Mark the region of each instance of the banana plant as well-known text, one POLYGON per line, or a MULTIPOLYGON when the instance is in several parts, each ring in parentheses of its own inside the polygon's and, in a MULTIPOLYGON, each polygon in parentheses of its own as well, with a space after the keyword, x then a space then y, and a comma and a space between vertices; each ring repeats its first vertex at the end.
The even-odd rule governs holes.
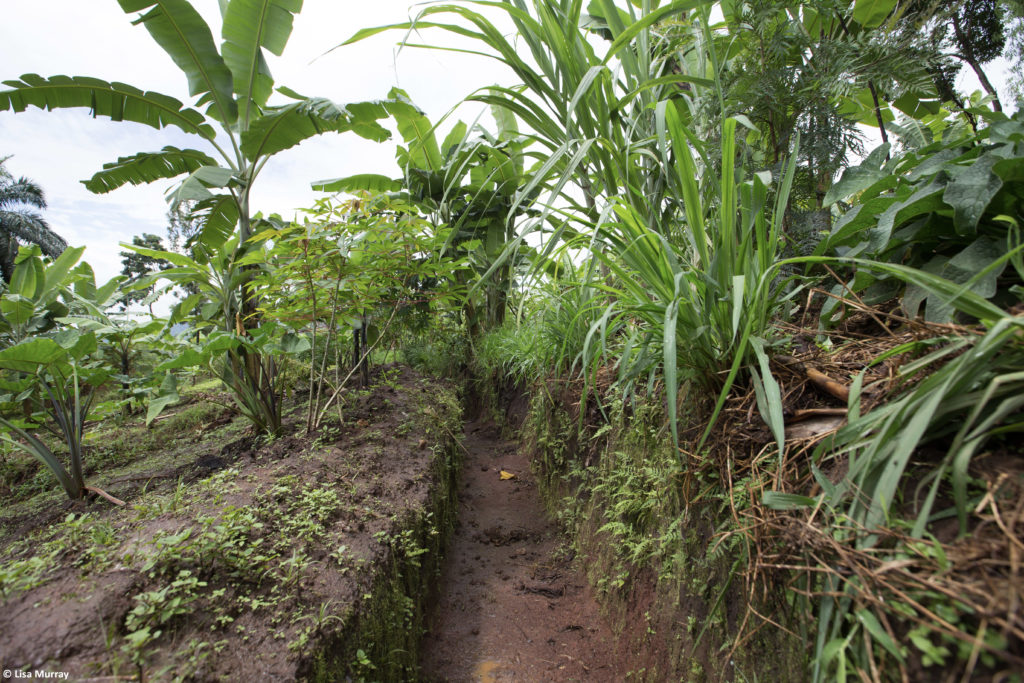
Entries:
MULTIPOLYGON (((221 0, 222 25, 219 49, 209 26, 188 0, 118 0, 125 14, 138 15, 134 22, 143 26, 186 76, 195 109, 169 96, 120 83, 79 76, 43 77, 32 73, 4 83, 11 89, 0 92, 0 110, 87 108, 95 116, 144 124, 159 129, 172 125, 198 139, 206 149, 166 147, 159 151, 138 153, 110 163, 84 183, 91 192, 105 193, 122 186, 185 176, 169 196, 171 202, 193 201, 206 220, 197 241, 227 257, 228 240, 236 251, 243 250, 251 234, 250 193, 260 172, 274 155, 322 133, 352 131, 364 138, 384 142, 390 133, 376 121, 388 116, 383 102, 373 101, 342 105, 323 98, 303 96, 283 86, 276 90, 290 101, 286 104, 269 104, 274 85, 265 54, 281 55, 291 34, 294 16, 301 10, 302 0, 221 0)), ((239 278, 229 278, 231 310, 224 310, 224 326, 230 328, 238 317, 246 331, 257 326, 255 293, 244 288, 253 271, 242 267, 239 278)), ((247 376, 255 377, 262 358, 246 358, 247 376)), ((234 258, 225 258, 230 269, 235 270, 234 258)), ((265 393, 266 385, 251 389, 265 393)))
POLYGON ((375 121, 388 116, 381 101, 342 105, 323 98, 302 96, 285 87, 277 90, 292 102, 275 106, 268 103, 275 86, 266 59, 266 52, 281 56, 289 38, 294 16, 301 10, 302 0, 227 0, 221 3, 222 26, 220 50, 208 25, 188 0, 117 0, 126 14, 140 13, 134 23, 143 25, 186 76, 190 93, 199 108, 191 108, 169 96, 120 83, 79 76, 44 77, 31 74, 3 82, 11 88, 0 93, 0 110, 88 108, 92 115, 143 124, 159 129, 172 125, 202 141, 207 149, 164 147, 161 151, 137 153, 107 164, 84 184, 91 192, 106 193, 126 184, 139 184, 185 176, 170 197, 174 201, 194 200, 207 217, 202 239, 209 244, 222 244, 237 226, 241 244, 250 234, 249 197, 256 178, 273 155, 321 133, 352 131, 365 138, 383 142, 390 133, 375 121))
MULTIPOLYGON (((131 288, 146 288, 159 279, 167 279, 171 284, 185 286, 194 292, 174 306, 165 326, 187 321, 195 331, 208 333, 203 341, 187 346, 173 359, 156 368, 159 373, 185 367, 210 367, 232 393, 242 413, 259 430, 275 435, 281 428, 281 408, 277 383, 277 364, 271 354, 294 349, 288 341, 288 350, 278 347, 283 332, 273 324, 247 329, 242 314, 245 283, 251 279, 247 269, 258 269, 264 260, 263 252, 265 239, 257 235, 240 244, 236 234, 214 249, 201 242, 194 245, 192 256, 131 245, 121 244, 141 254, 170 262, 173 267, 141 277, 131 288)), ((151 398, 147 421, 154 419, 164 407, 177 400, 176 386, 168 373, 158 393, 151 398)))

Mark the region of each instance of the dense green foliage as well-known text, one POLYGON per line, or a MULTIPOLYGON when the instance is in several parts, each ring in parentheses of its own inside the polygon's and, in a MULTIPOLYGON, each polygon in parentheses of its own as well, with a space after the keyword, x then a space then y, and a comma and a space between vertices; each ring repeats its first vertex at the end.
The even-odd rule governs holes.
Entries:
MULTIPOLYGON (((817 247, 818 254, 835 253, 908 265, 965 286, 981 296, 1009 304, 1014 300, 1008 291, 1021 284, 1019 272, 1002 277, 1008 265, 1006 255, 1020 244, 1019 226, 1024 217, 1019 206, 1024 187, 1019 170, 1024 149, 1024 114, 1018 112, 1009 120, 999 117, 979 133, 967 136, 964 127, 943 119, 928 119, 916 123, 904 153, 884 162, 887 146, 880 147, 859 166, 848 168, 826 197, 827 204, 853 196, 857 201, 841 216, 830 233, 817 247)), ((953 306, 939 295, 913 284, 902 297, 902 307, 911 320, 923 303, 925 320, 947 323, 953 315, 953 306)), ((880 283, 874 274, 860 273, 844 286, 858 293, 868 289, 868 301, 884 301, 896 292, 891 278, 880 283)))
MULTIPOLYGON (((1021 326, 1024 114, 1007 114, 980 71, 1013 36, 1016 3, 985 2, 966 7, 878 0, 788 2, 477 0, 423 7, 412 21, 358 31, 347 44, 390 30, 460 37, 517 75, 513 87, 480 87, 466 101, 488 106, 497 130, 456 122, 439 143, 438 128, 397 88, 380 101, 343 106, 279 89, 292 103, 274 106, 264 51, 281 54, 301 3, 222 1, 222 46, 188 1, 123 2, 187 76, 197 110, 158 94, 82 77, 24 75, 0 95, 1 109, 88 107, 97 115, 180 129, 203 138, 213 153, 173 148, 121 158, 85 183, 93 191, 186 175, 173 194, 175 251, 144 243, 131 245, 130 281, 97 286, 78 249, 58 254, 23 248, 1 303, 4 425, 10 441, 45 463, 72 498, 83 497, 82 442, 98 388, 109 378, 121 384, 120 405, 148 396, 148 421, 178 399, 178 376, 197 367, 215 373, 255 429, 275 437, 284 431, 283 396, 296 386, 305 391, 305 431, 317 432, 372 360, 402 346, 407 359, 439 370, 462 371, 467 351, 487 377, 548 391, 547 379, 578 387, 576 424, 558 426, 563 441, 588 442, 642 413, 647 444, 630 443, 620 461, 572 470, 606 506, 600 532, 621 541, 620 565, 666 562, 695 545, 657 515, 685 516, 703 496, 732 505, 729 586, 743 561, 759 562, 758 544, 788 522, 812 530, 818 543, 795 544, 785 568, 803 567, 781 599, 793 617, 816 614, 799 635, 814 646, 806 671, 817 680, 906 676, 909 666, 1008 672, 1022 645, 1012 619, 918 584, 900 594, 852 560, 939 567, 927 580, 943 581, 950 563, 937 536, 942 520, 955 518, 961 540, 977 526, 977 506, 1002 494, 974 468, 988 445, 1017 456, 1023 423, 1021 326), (249 192, 267 160, 317 133, 352 131, 371 140, 387 140, 386 118, 392 119, 404 143, 396 148, 400 177, 362 174, 314 183, 314 188, 355 197, 318 199, 298 223, 249 214, 249 192), (856 361, 844 361, 842 422, 804 442, 790 434, 796 409, 778 367, 795 351, 825 362, 851 338, 837 333, 854 311, 877 322, 856 361), (135 323, 110 312, 115 302, 175 288, 185 293, 166 321, 135 323), (954 57, 978 72, 988 96, 963 96, 951 87, 954 57), (764 427, 756 453, 728 440, 740 412, 764 427), (859 162, 864 125, 877 127, 884 143, 859 162), (47 419, 59 427, 67 454, 36 434, 47 419), (151 372, 135 374, 132 360, 141 346, 158 357, 151 372), (764 538, 740 524, 737 501, 763 524, 764 538), (882 391, 867 378, 882 364, 897 378, 882 391), (912 338, 870 347, 897 326, 912 338), (965 634, 969 646, 954 653, 943 643, 965 634)), ((41 195, 5 178, 3 200, 41 206, 41 195)))

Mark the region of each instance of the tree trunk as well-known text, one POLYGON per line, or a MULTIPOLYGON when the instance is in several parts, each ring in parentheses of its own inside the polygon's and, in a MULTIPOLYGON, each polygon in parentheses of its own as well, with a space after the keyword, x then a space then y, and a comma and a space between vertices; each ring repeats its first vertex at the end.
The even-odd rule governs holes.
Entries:
POLYGON ((993 107, 995 111, 1002 112, 1002 107, 998 95, 981 66, 975 57, 974 52, 967 37, 963 32, 957 15, 954 11, 952 19, 957 42, 961 48, 961 54, 958 55, 962 60, 969 64, 977 76, 983 88, 993 99, 993 107))
POLYGON ((360 385, 363 389, 369 385, 369 359, 367 355, 368 346, 366 333, 367 319, 365 314, 360 315, 360 326, 357 328, 353 328, 353 366, 358 372, 360 379, 360 385))
POLYGON ((18 245, 13 235, 8 234, 6 235, 0 235, 0 269, 4 283, 9 285, 13 274, 15 258, 17 254, 18 245))

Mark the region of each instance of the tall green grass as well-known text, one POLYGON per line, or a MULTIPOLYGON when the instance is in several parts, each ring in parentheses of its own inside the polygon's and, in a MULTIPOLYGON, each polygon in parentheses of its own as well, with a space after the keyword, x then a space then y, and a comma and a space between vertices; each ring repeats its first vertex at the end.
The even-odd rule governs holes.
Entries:
MULTIPOLYGON (((543 189, 546 193, 506 248, 506 260, 535 231, 546 239, 534 255, 535 291, 544 303, 481 341, 477 353, 493 367, 526 382, 550 372, 581 371, 592 385, 600 367, 614 366, 622 395, 663 394, 674 443, 680 439, 678 397, 688 383, 714 399, 695 449, 700 453, 737 382, 754 389, 759 410, 774 436, 780 464, 786 450, 782 391, 769 369, 772 347, 781 342, 774 321, 785 317, 803 282, 778 275, 788 266, 836 265, 903 281, 982 323, 982 334, 961 336, 904 371, 922 378, 908 392, 863 415, 859 401, 863 375, 853 381, 849 424, 813 454, 815 475, 827 459, 847 458, 850 472, 837 484, 816 476, 825 493, 812 503, 828 511, 826 534, 867 551, 886 525, 898 523, 894 501, 908 489, 909 464, 923 443, 945 436, 949 441, 943 458, 913 471, 920 480, 921 503, 907 528, 922 538, 938 515, 957 515, 963 531, 970 505, 968 466, 987 439, 1021 431, 1023 377, 1020 320, 960 284, 899 264, 825 254, 781 260, 784 222, 796 167, 796 151, 779 172, 756 167, 742 132, 751 125, 743 116, 729 116, 720 78, 723 69, 706 2, 633 2, 621 8, 611 0, 566 0, 470 1, 427 6, 413 22, 361 32, 353 40, 390 28, 437 28, 476 42, 477 51, 512 69, 522 84, 508 88, 482 88, 468 99, 510 111, 530 130, 536 162, 509 215, 543 189), (658 23, 670 20, 689 26, 684 46, 667 40, 658 23), (515 42, 482 12, 502 12, 515 28, 515 42), (936 511, 948 483, 953 509, 936 511), (720 112, 714 120, 700 119, 702 110, 720 112), (602 44, 583 24, 607 37, 602 44)), ((890 650, 874 612, 858 602, 855 588, 832 573, 811 588, 822 597, 811 607, 818 614, 814 674, 819 681, 847 670, 871 671, 871 642, 890 650)), ((764 502, 776 506, 798 500, 769 493, 764 502)), ((1006 259, 1019 258, 1020 247, 1011 243, 1006 259)))
MULTIPOLYGON (((680 227, 652 229, 637 208, 621 202, 613 203, 613 215, 597 227, 595 253, 612 277, 603 279, 598 272, 591 285, 607 293, 609 301, 600 319, 592 327, 584 355, 592 367, 607 357, 610 348, 617 348, 620 383, 630 387, 643 378, 650 387, 659 379, 663 382, 672 434, 678 442, 676 398, 683 375, 704 389, 727 395, 739 369, 764 356, 763 348, 772 339, 772 321, 795 291, 774 281, 781 244, 781 224, 795 167, 794 159, 774 185, 774 207, 768 215, 770 173, 756 173, 741 181, 736 164, 736 118, 723 121, 721 142, 721 174, 708 192, 699 188, 702 168, 695 163, 693 150, 704 154, 704 146, 684 127, 672 107, 659 107, 662 152, 667 160, 670 145, 686 216, 680 227), (626 340, 620 346, 610 343, 617 336, 626 340)), ((771 393, 773 381, 766 375, 761 384, 771 393)))

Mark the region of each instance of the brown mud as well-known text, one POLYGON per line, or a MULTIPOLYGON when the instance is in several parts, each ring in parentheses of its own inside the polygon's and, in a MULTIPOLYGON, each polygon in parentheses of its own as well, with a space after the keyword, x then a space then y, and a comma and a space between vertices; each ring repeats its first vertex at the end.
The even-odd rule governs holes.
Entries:
POLYGON ((603 619, 584 576, 557 524, 547 519, 528 458, 514 442, 502 439, 493 423, 476 422, 465 425, 465 459, 459 499, 459 522, 451 538, 442 574, 439 598, 428 620, 428 630, 421 647, 421 673, 424 681, 620 681, 626 679, 628 658, 620 657, 614 635, 603 619), (502 472, 515 475, 503 480, 502 472))

